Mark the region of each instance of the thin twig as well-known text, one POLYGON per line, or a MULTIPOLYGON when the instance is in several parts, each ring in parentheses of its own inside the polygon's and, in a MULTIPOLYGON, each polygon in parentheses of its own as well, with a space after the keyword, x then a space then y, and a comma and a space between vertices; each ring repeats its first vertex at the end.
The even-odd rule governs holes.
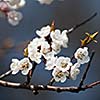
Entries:
POLYGON ((95 13, 87 19, 80 23, 74 26, 67 31, 67 33, 71 33, 81 26, 85 24, 94 18, 97 14, 97 12, 95 13))
POLYGON ((93 57, 95 53, 95 51, 92 51, 92 52, 89 63, 88 64, 86 68, 84 73, 83 74, 83 75, 79 84, 79 88, 81 88, 85 79, 86 79, 87 74, 90 67, 90 65, 92 61, 93 57))
POLYGON ((34 62, 32 70, 30 70, 27 76, 27 81, 24 83, 29 84, 30 83, 33 73, 36 67, 37 63, 34 62))
POLYGON ((19 89, 24 89, 32 91, 36 90, 39 91, 49 91, 62 92, 68 92, 77 93, 81 91, 83 91, 87 89, 92 88, 95 86, 100 85, 100 81, 97 81, 90 84, 86 85, 82 87, 81 88, 72 86, 68 87, 64 87, 54 86, 47 85, 47 87, 46 87, 43 85, 38 85, 36 86, 31 84, 29 85, 23 85, 20 83, 7 82, 7 81, 0 80, 0 86, 12 88, 19 89))
POLYGON ((0 74, 0 79, 1 79, 11 74, 12 71, 10 70, 5 73, 1 75, 0 74))
POLYGON ((100 81, 95 81, 97 82, 94 82, 88 85, 86 85, 82 88, 91 88, 99 84, 100 84, 100 81))
POLYGON ((52 85, 55 81, 55 79, 53 78, 49 81, 48 85, 51 85, 52 87, 52 85))

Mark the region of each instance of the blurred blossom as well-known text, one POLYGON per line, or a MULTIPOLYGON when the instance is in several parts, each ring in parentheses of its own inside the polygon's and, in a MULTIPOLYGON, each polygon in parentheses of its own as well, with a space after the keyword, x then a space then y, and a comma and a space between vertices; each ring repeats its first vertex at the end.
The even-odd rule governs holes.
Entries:
POLYGON ((14 43, 13 39, 9 37, 10 38, 7 38, 3 41, 2 46, 2 48, 7 49, 14 47, 14 43))
POLYGON ((48 4, 48 5, 52 3, 54 0, 36 0, 40 2, 40 4, 48 4))
POLYGON ((21 12, 15 11, 15 10, 24 6, 26 2, 25 0, 2 0, 4 1, 0 1, 0 17, 7 17, 8 22, 13 26, 14 26, 18 25, 21 20, 22 20, 23 16, 21 12))
POLYGON ((0 17, 5 18, 6 16, 6 14, 9 10, 8 6, 6 2, 0 1, 0 17))
POLYGON ((7 3, 3 1, 0 1, 0 10, 4 12, 8 12, 9 10, 7 3))
POLYGON ((22 20, 23 16, 21 12, 16 11, 12 10, 14 11, 9 11, 7 14, 7 18, 9 23, 14 26, 18 25, 21 20, 22 20))
POLYGON ((25 6, 26 2, 25 0, 3 0, 6 2, 10 9, 18 9, 24 6, 25 6))

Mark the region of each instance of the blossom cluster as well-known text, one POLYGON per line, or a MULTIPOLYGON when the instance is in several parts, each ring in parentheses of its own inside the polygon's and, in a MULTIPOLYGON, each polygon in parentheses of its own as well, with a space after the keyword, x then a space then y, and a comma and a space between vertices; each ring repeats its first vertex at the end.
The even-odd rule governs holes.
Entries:
POLYGON ((60 82, 59 81, 63 83, 64 81, 65 83, 66 79, 69 79, 76 80, 77 75, 80 73, 80 69, 79 69, 82 63, 83 64, 88 63, 90 59, 90 57, 88 55, 88 48, 86 47, 82 48, 78 48, 75 53, 74 56, 74 57, 76 60, 76 61, 74 64, 69 57, 63 57, 63 56, 50 58, 48 62, 47 60, 46 67, 45 69, 48 70, 53 70, 52 75, 54 78, 56 82, 60 82))
POLYGON ((58 58, 57 54, 60 53, 61 49, 63 48, 67 48, 68 46, 69 39, 67 34, 67 30, 60 31, 62 30, 58 29, 55 29, 54 25, 53 23, 50 27, 49 25, 43 27, 39 30, 36 30, 36 34, 39 36, 35 38, 31 41, 30 42, 25 50, 25 56, 27 56, 27 58, 23 58, 23 59, 19 61, 18 59, 13 59, 11 64, 10 67, 12 71, 12 74, 15 74, 21 70, 23 75, 27 75, 30 69, 31 71, 32 67, 32 63, 30 62, 36 62, 34 63, 40 64, 43 59, 45 66, 45 70, 50 70, 52 71, 52 75, 56 82, 62 82, 62 83, 66 81, 66 79, 70 79, 75 80, 77 76, 80 72, 80 69, 79 69, 82 63, 83 64, 88 63, 90 59, 88 52, 88 47, 81 47, 77 49, 73 56, 76 61, 77 62, 73 62, 71 58, 69 57, 59 56, 58 58))
POLYGON ((18 25, 21 20, 22 20, 23 16, 21 12, 17 11, 18 9, 23 7, 26 3, 26 1, 24 0, 0 0, 0 16, 3 17, 4 17, 8 20, 9 24, 12 24, 10 25, 14 26, 18 25))

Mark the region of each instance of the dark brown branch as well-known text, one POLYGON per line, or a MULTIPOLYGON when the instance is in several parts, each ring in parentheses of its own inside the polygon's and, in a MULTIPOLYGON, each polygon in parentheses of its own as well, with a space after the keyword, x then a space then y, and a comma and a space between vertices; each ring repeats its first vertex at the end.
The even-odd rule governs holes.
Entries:
POLYGON ((27 79, 25 83, 28 84, 30 83, 33 73, 36 67, 37 63, 34 62, 32 70, 30 70, 27 76, 27 79))
POLYGON ((92 61, 93 57, 95 53, 95 51, 92 51, 92 52, 89 63, 88 64, 85 70, 85 72, 84 72, 79 85, 79 88, 81 88, 83 84, 85 79, 86 79, 87 74, 90 67, 90 65, 92 61))
POLYGON ((100 84, 100 81, 97 81, 88 85, 85 85, 83 88, 87 89, 85 88, 91 88, 95 86, 100 84))
POLYGON ((53 78, 49 81, 48 85, 52 85, 55 81, 55 79, 53 78))
POLYGON ((92 20, 97 14, 98 13, 95 13, 87 19, 80 23, 74 26, 67 31, 67 33, 71 33, 81 26, 92 20))
POLYGON ((95 86, 100 85, 100 81, 97 81, 90 84, 86 85, 82 87, 81 88, 72 86, 70 87, 65 87, 53 86, 47 85, 46 87, 43 85, 38 85, 36 86, 31 84, 29 85, 23 85, 19 83, 14 83, 1 80, 0 81, 0 86, 12 88, 20 89, 24 89, 32 91, 36 90, 39 91, 49 91, 62 92, 68 92, 77 93, 81 91, 83 91, 87 89, 92 88, 95 86))

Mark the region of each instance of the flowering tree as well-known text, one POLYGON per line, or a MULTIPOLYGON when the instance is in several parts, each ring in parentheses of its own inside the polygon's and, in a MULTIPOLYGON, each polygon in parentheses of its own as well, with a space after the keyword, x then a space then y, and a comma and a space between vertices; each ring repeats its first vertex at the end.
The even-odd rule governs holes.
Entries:
MULTIPOLYGON (((24 58, 21 59, 13 58, 10 64, 10 70, 0 76, 0 86, 8 87, 13 88, 27 89, 32 91, 34 94, 38 94, 41 90, 45 91, 46 90, 51 91, 62 92, 64 91, 75 92, 77 93, 93 87, 100 84, 100 81, 97 81, 90 84, 84 85, 84 80, 85 80, 89 69, 91 64, 91 62, 95 53, 94 49, 92 52, 89 50, 88 43, 89 45, 92 41, 97 42, 95 39, 95 38, 98 34, 98 32, 96 32, 92 34, 86 33, 87 36, 83 39, 81 41, 79 48, 75 50, 74 55, 73 53, 72 57, 64 56, 59 56, 57 55, 61 52, 62 48, 68 48, 69 40, 69 35, 75 30, 79 27, 83 25, 89 21, 96 16, 97 13, 95 13, 95 14, 81 23, 77 25, 76 25, 68 30, 65 29, 65 30, 56 29, 54 20, 51 25, 43 26, 41 29, 37 30, 36 31, 37 37, 33 38, 33 41, 32 39, 24 50, 24 58), (40 63, 43 62, 45 67, 44 68, 44 69, 49 71, 52 72, 52 77, 48 83, 46 84, 48 85, 35 85, 31 83, 30 82, 35 69, 36 69, 37 65, 38 65, 42 64, 40 63), (87 64, 86 68, 83 74, 79 84, 78 87, 74 87, 72 86, 68 87, 54 86, 55 82, 59 82, 63 83, 67 80, 76 80, 81 71, 80 72, 80 67, 81 67, 86 64, 87 64), (16 83, 5 81, 4 82, 3 78, 9 76, 10 74, 15 75, 20 72, 21 72, 21 74, 26 76, 28 78, 22 83, 16 83)), ((1 0, 0 3, 0 7, 1 13, 3 13, 6 18, 7 18, 9 23, 15 26, 16 25, 18 25, 20 20, 22 19, 22 15, 20 12, 16 12, 15 10, 25 5, 25 0, 1 0)), ((54 0, 37 0, 42 4, 49 4, 54 0)))

